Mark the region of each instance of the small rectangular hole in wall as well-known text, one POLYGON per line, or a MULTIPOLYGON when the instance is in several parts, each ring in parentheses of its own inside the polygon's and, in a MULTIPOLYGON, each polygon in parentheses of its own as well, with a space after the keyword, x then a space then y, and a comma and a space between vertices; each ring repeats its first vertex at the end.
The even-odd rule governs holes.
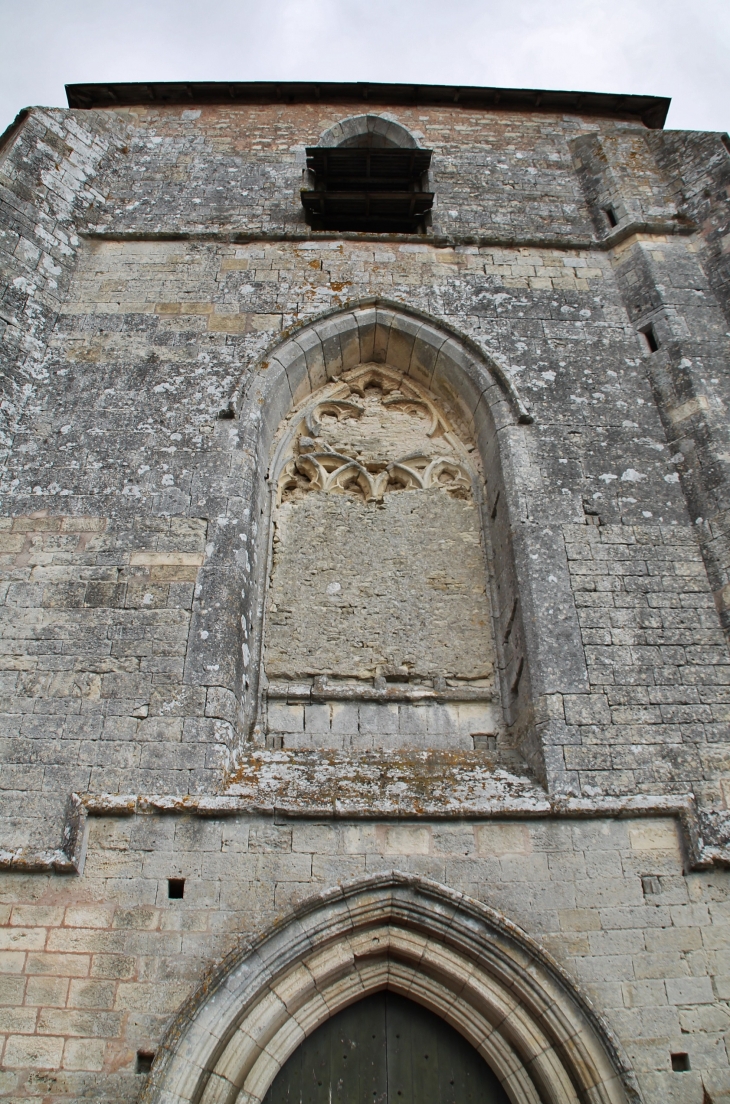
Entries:
POLYGON ((661 886, 659 878, 654 875, 641 876, 642 889, 644 896, 657 895, 661 893, 661 886))
POLYGON ((183 899, 184 895, 185 879, 179 878, 168 879, 168 899, 183 899))
POLYGON ((653 325, 649 325, 640 331, 643 335, 645 339, 650 352, 656 352, 659 348, 659 342, 653 325))
POLYGON ((586 524, 601 526, 601 518, 598 511, 595 506, 591 501, 583 502, 583 507, 586 524))
POLYGON ((685 1072, 690 1070, 690 1064, 689 1055, 686 1053, 671 1053, 671 1067, 674 1072, 685 1072))
POLYGON ((136 1057, 136 1074, 149 1074, 155 1057, 155 1051, 138 1050, 136 1057))
POLYGON ((492 752, 496 751, 497 745, 497 738, 495 735, 478 733, 473 733, 472 738, 475 751, 483 751, 492 752))
POLYGON ((603 208, 604 213, 609 224, 613 228, 618 225, 618 219, 615 211, 613 207, 609 205, 603 208))

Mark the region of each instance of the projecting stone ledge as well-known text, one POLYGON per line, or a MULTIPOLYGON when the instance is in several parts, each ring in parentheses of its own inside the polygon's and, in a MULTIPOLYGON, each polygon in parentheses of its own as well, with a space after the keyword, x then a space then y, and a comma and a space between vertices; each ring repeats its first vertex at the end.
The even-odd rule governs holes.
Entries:
POLYGON ((356 755, 333 751, 292 751, 258 751, 242 761, 226 787, 226 794, 243 798, 259 808, 268 807, 279 811, 329 815, 457 815, 492 814, 502 806, 510 811, 548 812, 550 806, 544 791, 526 775, 513 773, 498 764, 490 754, 440 751, 376 752, 356 755))

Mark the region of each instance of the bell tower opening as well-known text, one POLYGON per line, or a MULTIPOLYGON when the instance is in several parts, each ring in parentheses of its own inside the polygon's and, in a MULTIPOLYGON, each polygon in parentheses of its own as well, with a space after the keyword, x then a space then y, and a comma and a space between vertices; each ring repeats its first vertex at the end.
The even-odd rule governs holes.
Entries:
POLYGON ((307 148, 306 184, 300 193, 308 222, 314 230, 420 234, 425 233, 434 201, 434 193, 429 188, 429 171, 433 150, 421 148, 409 131, 392 120, 376 116, 360 116, 344 120, 329 130, 317 146, 307 148))

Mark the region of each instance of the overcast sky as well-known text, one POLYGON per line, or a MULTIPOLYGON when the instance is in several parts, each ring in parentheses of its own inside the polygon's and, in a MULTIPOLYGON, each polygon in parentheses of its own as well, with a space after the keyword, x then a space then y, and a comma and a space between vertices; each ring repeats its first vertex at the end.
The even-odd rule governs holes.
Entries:
POLYGON ((21 107, 33 104, 66 106, 64 83, 157 80, 354 80, 569 89, 672 96, 668 127, 684 129, 727 130, 730 126, 730 0, 0 0, 0 23, 4 44, 0 83, 0 132, 21 107))

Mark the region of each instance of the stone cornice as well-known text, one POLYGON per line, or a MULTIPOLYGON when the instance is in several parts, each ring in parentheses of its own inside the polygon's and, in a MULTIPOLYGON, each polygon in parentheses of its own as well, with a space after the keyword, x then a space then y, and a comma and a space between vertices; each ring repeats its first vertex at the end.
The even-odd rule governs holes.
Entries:
POLYGON ((65 848, 36 852, 30 849, 0 850, 0 870, 17 873, 82 874, 86 855, 88 817, 174 816, 191 816, 209 819, 255 816, 305 820, 393 820, 415 822, 458 820, 537 820, 671 818, 678 820, 687 870, 692 871, 730 867, 730 849, 723 837, 728 814, 722 812, 698 810, 692 793, 666 796, 646 795, 628 797, 550 798, 535 789, 532 796, 492 798, 471 806, 430 807, 419 813, 401 807, 394 801, 390 807, 302 804, 291 802, 273 803, 261 795, 71 794, 64 836, 65 848))

